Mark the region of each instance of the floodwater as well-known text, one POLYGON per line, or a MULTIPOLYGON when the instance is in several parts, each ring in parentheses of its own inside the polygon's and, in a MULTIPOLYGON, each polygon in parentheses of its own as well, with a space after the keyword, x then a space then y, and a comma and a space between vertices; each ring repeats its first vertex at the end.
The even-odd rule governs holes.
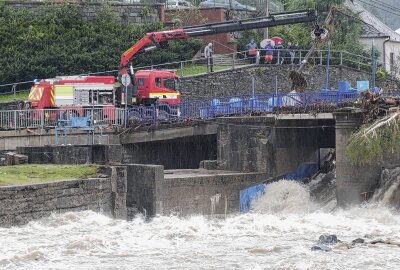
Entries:
POLYGON ((11 269, 252 269, 400 269, 400 246, 385 244, 368 245, 356 244, 349 248, 344 242, 331 246, 332 251, 311 251, 321 234, 336 234, 341 241, 350 242, 357 238, 363 238, 367 241, 378 238, 400 240, 400 214, 378 203, 364 205, 347 210, 335 209, 333 202, 317 203, 312 200, 308 187, 295 182, 281 181, 267 186, 266 193, 255 202, 251 213, 234 215, 224 219, 210 219, 200 216, 181 218, 174 216, 163 216, 147 221, 139 217, 131 221, 114 220, 90 211, 74 213, 56 214, 20 227, 0 228, 0 269, 11 269))

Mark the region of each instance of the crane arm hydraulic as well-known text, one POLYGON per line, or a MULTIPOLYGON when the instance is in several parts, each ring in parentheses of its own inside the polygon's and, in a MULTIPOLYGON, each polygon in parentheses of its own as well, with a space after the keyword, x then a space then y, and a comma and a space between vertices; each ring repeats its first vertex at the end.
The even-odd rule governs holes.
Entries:
POLYGON ((285 25, 301 23, 312 22, 317 20, 317 15, 315 10, 298 10, 288 12, 272 14, 268 17, 264 17, 241 20, 206 24, 185 27, 177 29, 171 30, 148 33, 131 47, 122 54, 120 64, 120 75, 127 73, 126 67, 131 59, 137 54, 145 52, 156 47, 165 48, 169 40, 178 39, 185 39, 191 37, 195 37, 225 33, 270 27, 281 25, 285 25), (154 45, 149 48, 148 45, 154 45))

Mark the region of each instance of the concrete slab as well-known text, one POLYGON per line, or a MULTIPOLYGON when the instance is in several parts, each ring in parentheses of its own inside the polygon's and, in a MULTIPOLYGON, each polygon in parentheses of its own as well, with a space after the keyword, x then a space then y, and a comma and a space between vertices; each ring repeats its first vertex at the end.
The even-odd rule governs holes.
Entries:
POLYGON ((174 179, 185 178, 183 179, 190 178, 200 177, 217 176, 230 176, 245 175, 260 174, 258 173, 246 173, 235 171, 217 170, 195 169, 184 169, 182 170, 164 170, 164 179, 174 179))

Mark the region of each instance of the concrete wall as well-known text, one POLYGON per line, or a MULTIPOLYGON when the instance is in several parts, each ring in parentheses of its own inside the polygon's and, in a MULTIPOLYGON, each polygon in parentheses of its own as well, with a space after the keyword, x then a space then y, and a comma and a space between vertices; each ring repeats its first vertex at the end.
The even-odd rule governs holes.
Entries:
MULTIPOLYGON (((182 78, 180 85, 183 99, 189 99, 205 97, 216 97, 251 93, 251 81, 253 76, 255 79, 255 93, 259 94, 266 93, 275 93, 275 77, 278 81, 278 92, 291 92, 291 82, 288 77, 290 70, 298 68, 290 65, 259 65, 261 66, 246 67, 225 71, 182 78)), ((337 89, 339 81, 349 81, 352 87, 356 88, 356 81, 361 80, 371 80, 371 75, 368 73, 344 67, 338 67, 332 66, 330 76, 330 85, 331 89, 337 89)), ((308 87, 306 91, 319 91, 324 88, 325 84, 326 71, 324 66, 314 66, 312 69, 306 69, 303 73, 308 83, 308 87)), ((386 91, 397 91, 397 84, 393 81, 387 81, 382 84, 386 91)))
POLYGON ((0 187, 0 226, 7 226, 23 224, 35 219, 45 217, 53 213, 61 213, 71 211, 90 210, 121 219, 131 218, 139 212, 143 213, 147 218, 158 214, 167 215, 174 213, 185 215, 199 214, 210 215, 221 215, 239 211, 240 201, 240 190, 265 180, 267 174, 259 173, 244 173, 224 171, 194 170, 164 170, 163 166, 152 165, 129 164, 124 166, 103 167, 100 172, 105 178, 63 181, 48 183, 0 187))
MULTIPOLYGON (((14 150, 18 147, 35 146, 55 145, 55 129, 25 129, 23 130, 16 130, 0 131, 0 151, 5 150, 14 150)), ((86 145, 92 142, 92 136, 87 133, 80 131, 70 131, 65 144, 78 145, 86 145)), ((110 130, 108 131, 103 131, 103 136, 100 136, 100 133, 96 133, 94 137, 94 144, 119 144, 119 138, 114 131, 110 130)), ((61 136, 59 139, 59 144, 64 144, 64 140, 61 136)))
POLYGON ((335 113, 336 123, 336 166, 337 202, 339 206, 346 207, 350 205, 359 204, 369 198, 368 197, 373 191, 379 180, 381 171, 381 166, 378 164, 358 165, 354 165, 347 159, 346 150, 347 143, 353 133, 360 127, 362 119, 361 113, 354 113, 350 111, 348 112, 335 113))
POLYGON ((212 135, 194 136, 170 140, 161 140, 131 144, 121 145, 107 145, 53 146, 25 147, 18 147, 16 152, 28 156, 29 163, 34 164, 44 164, 48 163, 57 164, 82 164, 86 163, 105 164, 130 164, 134 163, 163 165, 167 169, 180 169, 199 168, 199 163, 203 160, 211 160, 216 159, 217 145, 216 134, 212 135))
POLYGON ((219 126, 218 133, 218 147, 217 158, 219 163, 219 167, 225 170, 266 172, 270 177, 274 177, 291 172, 297 168, 301 163, 310 162, 318 162, 317 150, 320 148, 335 148, 335 139, 334 120, 330 114, 322 114, 318 116, 303 115, 289 116, 231 117, 218 119, 219 126))
POLYGON ((239 195, 240 190, 262 181, 266 179, 266 175, 261 173, 242 173, 223 171, 195 170, 168 170, 164 172, 163 166, 155 165, 128 165, 128 189, 127 206, 135 208, 148 216, 176 214, 185 215, 199 214, 208 215, 216 215, 227 214, 239 211, 240 201, 239 195))
POLYGON ((125 145, 123 147, 123 152, 124 156, 123 161, 125 163, 131 163, 154 164, 163 165, 167 169, 181 169, 198 168, 200 161, 205 160, 216 159, 217 155, 217 142, 216 135, 207 135, 205 136, 199 136, 185 137, 180 139, 160 141, 125 145))
MULTIPOLYGON (((110 1, 109 4, 114 13, 116 17, 118 22, 125 23, 150 23, 159 22, 164 20, 164 6, 161 4, 155 4, 147 5, 138 3, 128 4, 121 3, 115 2, 110 1)), ((41 9, 51 9, 53 5, 50 5, 44 1, 43 2, 35 1, 6 0, 5 0, 4 4, 15 9, 27 9, 37 14, 38 14, 41 9)), ((79 3, 70 3, 77 5, 81 9, 83 13, 85 18, 89 21, 95 21, 96 12, 101 8, 101 3, 80 3, 77 1, 75 1, 79 3)), ((63 2, 61 1, 53 1, 56 2, 63 2)), ((69 2, 75 2, 74 0, 69 2)))
POLYGON ((176 213, 184 215, 198 214, 207 215, 224 215, 238 212, 240 208, 240 190, 244 189, 265 180, 267 176, 265 173, 241 173, 225 171, 210 171, 202 170, 196 171, 184 170, 179 172, 175 171, 167 171, 163 181, 158 182, 156 186, 156 213, 166 215, 176 213))

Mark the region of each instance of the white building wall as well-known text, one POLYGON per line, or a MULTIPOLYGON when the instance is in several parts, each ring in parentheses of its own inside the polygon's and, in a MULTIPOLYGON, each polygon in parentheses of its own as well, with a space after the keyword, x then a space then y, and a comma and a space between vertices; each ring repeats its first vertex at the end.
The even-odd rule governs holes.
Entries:
POLYGON ((378 60, 378 64, 384 65, 386 71, 399 76, 400 74, 399 70, 400 66, 400 42, 396 41, 389 41, 385 43, 388 38, 362 38, 361 41, 367 49, 371 49, 372 43, 374 41, 375 49, 381 53, 378 60), (385 56, 384 53, 384 45, 385 47, 385 56))

